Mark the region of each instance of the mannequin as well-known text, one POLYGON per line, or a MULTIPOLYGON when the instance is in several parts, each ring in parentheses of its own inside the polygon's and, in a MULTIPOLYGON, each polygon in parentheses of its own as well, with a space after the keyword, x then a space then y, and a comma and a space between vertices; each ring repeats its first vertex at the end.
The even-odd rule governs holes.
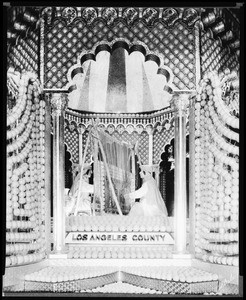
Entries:
POLYGON ((89 164, 85 164, 83 169, 83 173, 81 185, 80 198, 78 199, 79 188, 81 176, 81 167, 82 166, 78 165, 77 170, 78 172, 74 180, 74 182, 69 192, 70 198, 70 202, 66 207, 66 215, 72 214, 77 215, 79 212, 83 214, 90 215, 92 214, 91 205, 91 198, 90 194, 94 193, 94 185, 88 183, 89 179, 91 175, 91 165, 89 164))
POLYGON ((166 207, 156 183, 155 179, 152 176, 152 170, 151 166, 142 165, 141 168, 140 176, 143 180, 142 187, 134 192, 125 195, 125 198, 130 200, 133 204, 131 209, 128 215, 147 216, 163 216, 167 217, 168 216, 166 207), (140 202, 134 202, 135 198, 140 198, 140 202))

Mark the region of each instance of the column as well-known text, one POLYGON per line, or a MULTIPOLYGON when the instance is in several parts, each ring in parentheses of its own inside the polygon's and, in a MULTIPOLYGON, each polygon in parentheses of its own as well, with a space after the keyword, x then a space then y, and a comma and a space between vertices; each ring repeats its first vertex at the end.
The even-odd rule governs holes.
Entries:
POLYGON ((153 130, 149 125, 146 129, 147 132, 149 136, 149 156, 148 163, 151 167, 152 166, 153 160, 153 130))
POLYGON ((79 162, 80 166, 82 164, 83 154, 83 146, 82 141, 83 143, 82 136, 82 135, 84 131, 81 127, 78 128, 79 136, 79 162))
POLYGON ((189 243, 189 252, 193 254, 194 254, 194 250, 195 246, 194 244, 195 234, 195 179, 194 175, 195 171, 195 131, 195 114, 194 110, 195 100, 195 95, 191 95, 189 99, 189 220, 190 224, 189 243))
POLYGON ((52 148, 51 139, 51 115, 50 98, 50 94, 45 94, 44 96, 45 104, 46 102, 45 109, 45 186, 46 208, 45 226, 46 236, 46 248, 48 253, 50 253, 51 249, 51 242, 50 238, 51 226, 50 222, 51 212, 51 196, 52 198, 51 189, 52 180, 51 175, 51 159, 52 161, 51 152, 51 146, 52 148))
POLYGON ((175 248, 175 252, 179 254, 184 254, 186 251, 186 211, 187 207, 186 202, 186 141, 186 111, 188 104, 188 95, 175 95, 171 101, 171 105, 174 110, 175 130, 174 153, 175 168, 174 173, 174 230, 175 248))
POLYGON ((51 100, 52 115, 53 125, 53 223, 54 245, 54 253, 63 253, 65 245, 65 191, 65 157, 64 134, 64 122, 65 110, 67 106, 68 99, 66 94, 60 93, 53 93, 51 100))

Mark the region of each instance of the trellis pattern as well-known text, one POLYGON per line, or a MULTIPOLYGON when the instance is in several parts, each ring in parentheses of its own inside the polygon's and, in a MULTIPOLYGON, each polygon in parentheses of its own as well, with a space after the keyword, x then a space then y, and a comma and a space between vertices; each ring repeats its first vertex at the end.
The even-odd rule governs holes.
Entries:
MULTIPOLYGON (((142 132, 140 136, 135 130, 133 133, 129 134, 129 133, 125 131, 122 133, 117 132, 119 131, 115 131, 110 135, 120 140, 124 141, 133 145, 135 145, 138 140, 139 142, 139 153, 141 157, 143 164, 148 164, 149 147, 148 134, 147 132, 142 132)), ((93 141, 90 139, 85 159, 85 162, 89 163, 91 160, 91 155, 93 155, 93 141)), ((88 135, 88 131, 86 130, 82 135, 82 146, 83 152, 84 152, 87 139, 88 135)), ((78 135, 77 138, 78 140, 78 135)))
POLYGON ((204 32, 201 33, 201 67, 202 73, 203 75, 208 72, 214 71, 219 72, 224 71, 227 67, 231 70, 239 71, 239 63, 238 58, 236 55, 230 54, 229 50, 225 47, 221 47, 219 40, 216 40, 211 37, 211 34, 208 30, 206 33, 204 32))
POLYGON ((78 133, 76 130, 70 131, 68 127, 67 128, 66 126, 64 135, 65 139, 65 143, 67 144, 69 152, 71 153, 71 159, 73 162, 74 163, 79 163, 79 142, 78 133))
POLYGON ((148 133, 144 131, 141 135, 140 137, 139 148, 139 154, 141 158, 143 164, 148 164, 149 152, 149 138, 148 133))
MULTIPOLYGON (((119 133, 118 131, 114 131, 111 135, 116 138, 124 141, 133 145, 139 142, 139 153, 143 164, 148 164, 149 160, 149 137, 148 132, 144 131, 140 134, 134 131, 131 134, 126 131, 119 133)), ((153 164, 158 164, 160 161, 162 152, 164 151, 164 146, 169 143, 172 138, 174 138, 174 127, 172 127, 167 131, 164 127, 161 131, 155 130, 153 134, 153 164)), ((71 132, 67 126, 65 129, 65 141, 68 146, 68 148, 71 153, 73 162, 78 163, 79 161, 79 141, 78 132, 75 130, 71 132)), ((85 159, 85 162, 89 163, 91 160, 91 155, 93 155, 93 143, 90 139, 85 159)), ((87 139, 88 135, 87 129, 82 135, 82 151, 84 152, 87 139)), ((189 130, 189 125, 188 122, 186 126, 187 133, 189 130)))
POLYGON ((194 29, 189 29, 185 24, 180 21, 176 23, 174 28, 167 28, 165 24, 161 21, 157 22, 154 27, 148 27, 144 22, 140 21, 131 26, 127 26, 124 22, 120 21, 112 27, 108 25, 102 20, 95 22, 92 27, 80 20, 74 22, 68 27, 63 20, 56 19, 51 27, 45 27, 44 75, 44 84, 45 88, 64 88, 67 83, 66 75, 70 67, 77 63, 77 56, 84 50, 91 50, 94 45, 99 42, 105 40, 111 42, 116 38, 124 38, 132 43, 141 41, 146 44, 150 51, 154 51, 158 55, 164 56, 164 64, 172 70, 175 76, 173 83, 177 89, 191 89, 195 88, 195 62, 194 29))
POLYGON ((167 131, 164 127, 161 131, 154 131, 153 138, 153 162, 154 164, 158 164, 160 161, 162 152, 164 152, 164 146, 170 142, 173 137, 174 139, 174 127, 172 127, 168 130, 167 131))
MULTIPOLYGON (((91 138, 89 141, 89 142, 85 158, 85 163, 90 163, 91 161, 91 155, 95 154, 93 152, 94 146, 91 138)), ((84 157, 84 153, 87 140, 88 136, 88 131, 86 130, 82 135, 82 147, 83 155, 84 157)))

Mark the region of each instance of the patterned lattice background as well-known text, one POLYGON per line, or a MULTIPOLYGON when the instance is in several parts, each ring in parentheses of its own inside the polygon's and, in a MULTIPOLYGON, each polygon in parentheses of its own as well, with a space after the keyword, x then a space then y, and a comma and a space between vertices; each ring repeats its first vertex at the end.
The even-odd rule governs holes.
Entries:
POLYGON ((219 40, 216 40, 211 37, 211 35, 210 31, 205 32, 207 33, 203 32, 201 34, 201 64, 202 76, 206 73, 211 71, 215 71, 219 72, 224 71, 224 69, 228 68, 231 70, 239 71, 239 63, 238 59, 236 55, 232 55, 226 47, 222 47, 220 44, 219 40))
POLYGON ((168 130, 167 131, 164 127, 160 132, 156 130, 155 130, 153 134, 153 162, 154 164, 158 164, 161 160, 161 155, 164 151, 164 147, 165 145, 170 143, 171 139, 174 138, 174 127, 172 127, 168 130))
POLYGON ((136 133, 138 132, 132 132, 130 135, 129 133, 125 131, 121 134, 116 131, 111 135, 118 139, 132 144, 133 145, 135 145, 138 140, 139 143, 138 148, 141 159, 143 164, 148 164, 149 146, 149 142, 148 133, 146 132, 145 131, 140 134, 136 133))
POLYGON ((65 127, 65 135, 64 133, 65 138, 65 142, 67 145, 67 149, 70 153, 71 155, 71 159, 73 162, 74 163, 79 163, 79 135, 77 131, 76 130, 70 131, 68 127, 65 127))
POLYGON ((36 73, 39 69, 38 51, 39 47, 39 33, 38 29, 36 30, 30 30, 27 35, 26 37, 19 37, 17 45, 13 46, 10 47, 7 59, 7 63, 8 67, 12 66, 16 69, 35 72, 36 73))
MULTIPOLYGON (((92 162, 91 161, 91 155, 95 154, 93 152, 94 146, 91 138, 89 141, 89 142, 85 158, 85 162, 88 163, 92 162)), ((84 154, 85 148, 88 136, 88 130, 86 130, 82 135, 82 150, 84 156, 84 154)))
MULTIPOLYGON (((138 140, 139 142, 139 152, 141 159, 144 164, 148 164, 149 150, 149 140, 148 133, 143 131, 140 136, 136 131, 130 134, 125 131, 121 134, 115 130, 111 135, 116 138, 135 145, 138 140)), ((155 129, 153 136, 153 163, 156 164, 160 162, 162 152, 164 151, 164 146, 169 143, 174 136, 174 129, 173 127, 168 130, 162 129, 160 132, 155 129)), ((65 131, 65 141, 68 147, 68 150, 71 154, 73 162, 78 163, 79 161, 79 149, 78 132, 75 130, 71 132, 66 126, 65 131)), ((91 155, 93 155, 93 147, 91 139, 88 146, 88 152, 87 150, 85 162, 90 162, 91 155)), ((83 152, 84 150, 88 135, 87 129, 82 136, 83 146, 83 152)))
POLYGON ((101 41, 106 41, 110 42, 117 38, 124 38, 131 43, 138 42, 142 42, 146 44, 150 50, 160 54, 164 59, 164 64, 170 68, 174 74, 173 84, 178 89, 195 89, 195 60, 194 29, 188 29, 185 24, 180 21, 176 23, 174 28, 166 28, 164 24, 159 20, 154 27, 149 27, 144 23, 140 21, 131 26, 127 26, 124 22, 119 21, 116 25, 112 27, 107 25, 105 21, 99 20, 92 25, 94 26, 89 26, 80 20, 72 23, 69 27, 61 19, 56 19, 51 27, 46 25, 44 37, 45 37, 44 45, 45 49, 44 66, 44 88, 64 88, 67 83, 67 79, 66 75, 70 67, 77 63, 77 56, 84 50, 91 50, 94 45, 101 41))
MULTIPOLYGON (((139 142, 139 153, 144 164, 148 164, 149 146, 148 137, 148 133, 146 132, 142 132, 140 136, 137 132, 134 132, 130 134, 129 133, 125 131, 121 134, 116 131, 111 134, 111 135, 116 138, 123 141, 132 143, 134 145, 138 140, 139 142)), ((68 147, 68 151, 71 153, 72 159, 73 162, 78 163, 79 161, 79 145, 78 134, 76 130, 75 129, 72 133, 67 127, 65 130, 65 141, 68 147)), ((90 140, 88 146, 88 148, 86 153, 85 162, 88 163, 91 161, 91 155, 93 155, 93 143, 91 139, 90 140)), ((84 152, 86 143, 88 135, 88 131, 86 130, 82 135, 82 150, 84 154, 84 152)))

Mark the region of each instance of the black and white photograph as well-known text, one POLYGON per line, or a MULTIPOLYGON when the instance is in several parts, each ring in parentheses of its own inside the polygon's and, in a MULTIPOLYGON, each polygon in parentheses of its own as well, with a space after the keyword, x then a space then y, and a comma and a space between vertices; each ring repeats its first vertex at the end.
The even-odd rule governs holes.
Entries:
POLYGON ((77 6, 89 4, 82 1, 57 5, 21 2, 3 2, 3 20, 6 36, 2 43, 5 79, 2 83, 5 93, 3 100, 6 114, 4 154, 6 161, 4 173, 6 194, 2 200, 2 297, 156 297, 243 297, 242 204, 241 164, 242 160, 242 96, 244 67, 242 63, 243 47, 244 2, 227 3, 202 4, 165 6, 164 1, 152 6, 124 6, 123 2, 118 6, 77 6))

